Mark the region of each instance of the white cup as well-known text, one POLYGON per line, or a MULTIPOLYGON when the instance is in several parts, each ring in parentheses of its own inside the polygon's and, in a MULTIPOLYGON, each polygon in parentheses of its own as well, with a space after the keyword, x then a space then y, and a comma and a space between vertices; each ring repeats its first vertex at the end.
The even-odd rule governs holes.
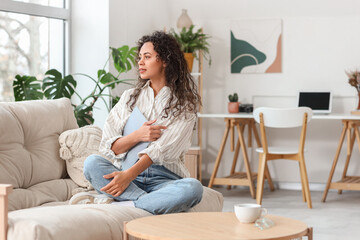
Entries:
POLYGON ((255 204, 235 204, 234 207, 235 214, 238 219, 241 223, 252 223, 254 222, 261 217, 265 216, 267 214, 267 210, 266 208, 262 208, 261 205, 255 204))

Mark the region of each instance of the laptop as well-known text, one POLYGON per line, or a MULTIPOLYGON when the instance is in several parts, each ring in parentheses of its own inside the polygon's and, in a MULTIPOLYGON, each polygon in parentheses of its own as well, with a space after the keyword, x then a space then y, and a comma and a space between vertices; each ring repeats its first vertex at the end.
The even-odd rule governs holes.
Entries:
POLYGON ((298 95, 298 107, 304 106, 308 107, 312 109, 314 114, 327 114, 331 113, 332 107, 332 93, 329 91, 300 91, 298 95))

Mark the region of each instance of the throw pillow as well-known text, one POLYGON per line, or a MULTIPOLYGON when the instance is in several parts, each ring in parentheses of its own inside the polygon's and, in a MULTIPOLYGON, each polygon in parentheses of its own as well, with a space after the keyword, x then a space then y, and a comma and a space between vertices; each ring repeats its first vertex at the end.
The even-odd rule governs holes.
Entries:
POLYGON ((60 157, 66 161, 67 171, 70 177, 74 182, 80 186, 88 189, 92 189, 91 185, 85 177, 83 171, 84 162, 87 157, 92 154, 96 154, 100 155, 104 157, 99 151, 99 147, 102 136, 102 131, 98 126, 89 125, 81 128, 69 130, 64 132, 59 136, 60 150, 60 157))

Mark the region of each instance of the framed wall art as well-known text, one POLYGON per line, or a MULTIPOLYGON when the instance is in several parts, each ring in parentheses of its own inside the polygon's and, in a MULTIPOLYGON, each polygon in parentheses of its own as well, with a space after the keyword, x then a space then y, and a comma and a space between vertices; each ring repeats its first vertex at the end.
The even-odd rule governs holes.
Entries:
POLYGON ((282 19, 258 19, 256 20, 244 20, 232 21, 230 30, 231 38, 231 73, 282 73, 282 19))

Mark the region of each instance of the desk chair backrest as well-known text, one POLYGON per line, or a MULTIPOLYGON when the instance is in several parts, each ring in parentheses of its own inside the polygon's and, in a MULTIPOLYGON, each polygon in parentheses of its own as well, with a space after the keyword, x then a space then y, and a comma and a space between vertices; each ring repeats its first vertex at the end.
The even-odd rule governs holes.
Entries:
POLYGON ((288 128, 299 127, 303 125, 304 117, 306 112, 307 118, 307 122, 311 121, 312 116, 312 112, 311 108, 306 107, 288 108, 277 108, 261 107, 254 110, 254 117, 256 122, 261 123, 261 112, 262 114, 265 127, 280 128, 288 128))
POLYGON ((303 126, 302 127, 299 144, 299 153, 303 153, 304 149, 305 139, 306 134, 307 124, 312 118, 312 112, 311 108, 306 107, 288 108, 277 108, 262 107, 255 109, 254 114, 255 121, 259 123, 260 127, 261 139, 263 150, 267 155, 268 151, 268 143, 266 135, 265 127, 276 128, 291 128, 303 126))

